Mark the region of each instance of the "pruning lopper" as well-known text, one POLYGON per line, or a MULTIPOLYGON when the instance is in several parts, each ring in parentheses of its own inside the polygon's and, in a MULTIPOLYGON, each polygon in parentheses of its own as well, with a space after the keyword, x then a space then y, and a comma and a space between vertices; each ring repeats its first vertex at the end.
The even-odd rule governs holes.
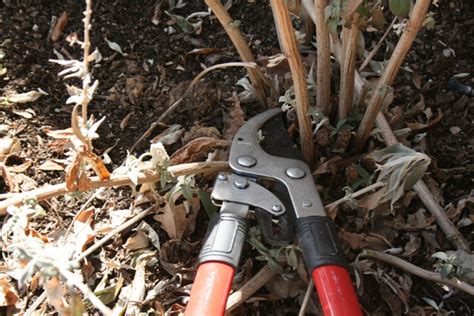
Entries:
POLYGON ((199 257, 199 265, 185 314, 189 316, 202 315, 224 315, 227 300, 235 272, 238 265, 248 229, 248 220, 250 210, 254 211, 265 238, 271 243, 291 242, 295 229, 304 259, 315 285, 324 315, 362 315, 360 307, 349 274, 346 260, 341 247, 334 224, 326 214, 312 177, 310 170, 291 140, 283 124, 281 109, 273 109, 262 113, 251 119, 239 129, 233 140, 230 152, 229 163, 232 170, 230 174, 220 173, 217 177, 211 197, 221 204, 220 212, 211 220, 205 241, 199 257), (261 184, 263 179, 273 184, 271 190, 261 184), (280 222, 283 228, 278 231, 273 226, 275 221, 280 222))

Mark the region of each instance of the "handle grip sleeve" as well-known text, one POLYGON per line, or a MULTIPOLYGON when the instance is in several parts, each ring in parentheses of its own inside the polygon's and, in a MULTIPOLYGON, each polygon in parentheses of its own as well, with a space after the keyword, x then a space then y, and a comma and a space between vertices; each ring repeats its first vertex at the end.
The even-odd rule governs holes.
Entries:
POLYGON ((310 216, 297 219, 297 233, 307 267, 312 276, 318 295, 325 316, 362 315, 361 309, 349 275, 347 262, 344 255, 334 224, 330 218, 321 216, 310 216))

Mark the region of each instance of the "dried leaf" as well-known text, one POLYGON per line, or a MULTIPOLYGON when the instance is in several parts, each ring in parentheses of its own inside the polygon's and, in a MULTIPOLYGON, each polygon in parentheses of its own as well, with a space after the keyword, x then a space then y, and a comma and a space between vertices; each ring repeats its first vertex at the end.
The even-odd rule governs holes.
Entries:
POLYGON ((115 51, 123 56, 125 56, 120 46, 115 42, 109 41, 106 37, 105 40, 107 44, 108 44, 109 48, 115 51))
POLYGON ((201 137, 193 140, 188 143, 184 146, 178 150, 171 156, 171 160, 173 164, 179 164, 187 162, 193 162, 206 157, 208 153, 212 150, 226 148, 229 142, 228 141, 210 137, 201 137))
POLYGON ((167 128, 162 132, 151 140, 151 143, 154 144, 159 142, 163 144, 164 145, 171 145, 178 141, 180 139, 184 132, 184 130, 181 125, 177 124, 173 124, 167 128))
POLYGON ((191 201, 185 200, 183 203, 172 206, 171 203, 167 203, 164 207, 160 208, 159 213, 152 218, 161 223, 161 228, 167 232, 169 237, 173 239, 181 239, 183 235, 193 233, 197 214, 200 208, 200 203, 199 198, 195 197, 191 201))
POLYGON ((63 171, 65 170, 64 166, 58 163, 53 160, 48 160, 39 166, 38 169, 44 171, 63 171))
POLYGON ((120 129, 123 130, 128 126, 129 121, 132 114, 132 112, 131 112, 127 114, 122 120, 120 124, 120 129))
POLYGON ((183 16, 177 15, 172 14, 165 10, 165 13, 173 19, 181 30, 184 32, 189 33, 193 33, 195 32, 195 28, 191 22, 190 22, 185 18, 183 16))
POLYGON ((0 139, 0 161, 3 161, 4 157, 8 155, 13 153, 17 153, 21 151, 21 145, 20 141, 16 138, 13 138, 5 137, 0 139))
POLYGON ((348 232, 344 232, 342 239, 349 244, 352 249, 357 250, 366 248, 375 250, 382 251, 387 249, 387 244, 381 239, 377 237, 371 236, 364 234, 359 234, 348 232))
POLYGON ((224 139, 231 140, 239 128, 244 124, 245 120, 245 115, 240 105, 240 101, 235 92, 233 95, 234 104, 229 114, 225 119, 225 125, 223 135, 224 139))
POLYGON ((115 301, 115 300, 121 289, 123 285, 124 278, 120 275, 116 283, 100 290, 95 291, 94 294, 105 304, 109 304, 115 301))
POLYGON ((146 234, 142 231, 138 231, 137 233, 128 238, 126 242, 123 246, 124 248, 132 251, 135 250, 140 249, 147 248, 149 244, 149 240, 146 234))
POLYGON ((60 37, 62 33, 68 22, 69 18, 68 14, 65 10, 58 19, 55 25, 54 26, 53 30, 51 33, 51 40, 54 42, 56 42, 60 37))
POLYGON ((31 91, 23 93, 15 94, 8 96, 4 97, 0 97, 0 102, 13 103, 20 103, 20 104, 24 103, 28 103, 36 101, 37 99, 43 95, 47 95, 47 93, 40 89, 36 90, 38 91, 31 91))
POLYGON ((46 281, 45 287, 47 294, 47 300, 50 305, 54 307, 59 314, 63 314, 67 311, 64 296, 65 298, 65 290, 58 277, 54 276, 50 278, 46 281))
POLYGON ((3 277, 1 278, 0 279, 0 307, 14 306, 18 301, 19 297, 14 288, 9 282, 7 278, 3 277))
POLYGON ((146 282, 145 281, 145 276, 146 260, 140 260, 137 264, 135 268, 135 273, 134 278, 132 282, 132 289, 129 294, 130 294, 128 298, 129 303, 126 310, 125 315, 140 315, 140 304, 143 300, 145 295, 146 282))
POLYGON ((427 123, 411 122, 406 122, 406 125, 413 130, 419 130, 423 129, 428 128, 439 122, 440 122, 443 117, 443 115, 440 109, 438 109, 438 114, 435 118, 429 119, 427 123))
POLYGON ((93 222, 93 217, 95 212, 94 208, 82 211, 77 214, 76 219, 73 226, 74 240, 75 250, 76 254, 78 254, 85 250, 86 246, 94 240, 95 233, 91 226, 93 222))
POLYGON ((12 111, 13 113, 26 119, 30 119, 36 116, 36 114, 34 110, 30 109, 25 109, 27 110, 14 110, 12 111))

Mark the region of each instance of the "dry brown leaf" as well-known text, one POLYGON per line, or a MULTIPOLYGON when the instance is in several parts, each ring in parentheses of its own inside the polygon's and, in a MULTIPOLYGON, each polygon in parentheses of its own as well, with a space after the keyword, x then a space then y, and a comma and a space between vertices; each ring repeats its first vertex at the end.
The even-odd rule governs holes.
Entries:
POLYGON ((43 171, 63 171, 65 170, 64 166, 58 163, 53 160, 48 160, 39 166, 38 169, 42 170, 43 171))
POLYGON ((239 98, 234 91, 233 96, 234 103, 229 115, 225 119, 225 125, 223 135, 223 139, 231 140, 240 127, 244 124, 245 120, 245 115, 241 107, 239 98))
POLYGON ((120 129, 123 130, 128 126, 129 121, 132 114, 132 112, 131 112, 127 114, 122 120, 120 124, 120 129))
POLYGON ((93 218, 95 211, 94 209, 87 209, 89 210, 84 210, 77 214, 76 219, 73 226, 74 237, 74 241, 76 253, 80 253, 85 250, 86 246, 93 241, 95 234, 94 230, 92 228, 93 218))
POLYGON ((14 155, 9 155, 6 159, 5 162, 6 163, 8 167, 10 172, 15 173, 21 173, 26 171, 33 163, 33 161, 29 159, 25 159, 14 155), (12 157, 13 156, 15 156, 14 160, 22 163, 14 165, 11 166, 9 162, 12 157))
POLYGON ((177 124, 173 124, 165 129, 165 130, 151 140, 150 143, 154 144, 160 142, 164 145, 166 146, 171 145, 175 143, 180 139, 184 132, 184 130, 181 125, 177 124))
POLYGON ((14 288, 9 282, 7 278, 3 277, 1 278, 0 279, 0 307, 14 306, 18 301, 19 297, 14 288))
POLYGON ((19 192, 19 188, 18 184, 15 179, 11 176, 11 174, 9 170, 4 164, 5 163, 0 162, 0 177, 2 177, 5 183, 8 190, 8 192, 19 192))
POLYGON ((140 249, 147 248, 149 244, 149 240, 146 233, 142 231, 138 231, 138 232, 128 238, 126 242, 123 246, 126 249, 131 250, 131 251, 140 249))
POLYGON ((383 203, 383 201, 387 191, 387 187, 382 187, 382 188, 376 191, 375 192, 365 196, 365 197, 358 201, 358 206, 365 209, 369 210, 373 210, 383 203))
POLYGON ((374 250, 382 251, 387 249, 387 243, 381 239, 374 236, 370 236, 363 233, 359 234, 348 232, 344 232, 342 239, 349 244, 352 249, 356 250, 368 248, 374 250))
POLYGON ((173 206, 168 202, 164 207, 160 208, 159 213, 152 218, 161 223, 161 228, 167 232, 169 237, 173 239, 181 239, 183 235, 191 233, 194 231, 196 217, 200 208, 200 199, 196 197, 190 201, 186 200, 181 204, 173 206))
POLYGON ((0 161, 4 161, 8 155, 15 153, 17 153, 21 151, 21 144, 19 140, 15 138, 3 137, 5 138, 0 139, 0 161))
POLYGON ((189 262, 190 257, 192 257, 194 252, 197 250, 198 243, 193 244, 189 243, 184 240, 170 239, 161 245, 161 251, 159 252, 159 256, 160 262, 166 272, 173 276, 179 273, 181 274, 184 280, 192 280, 195 275, 195 268, 186 267, 185 262, 189 262))
POLYGON ((419 130, 423 129, 428 128, 439 122, 440 122, 443 117, 443 115, 440 109, 438 109, 438 115, 434 118, 429 118, 427 123, 413 122, 406 122, 406 125, 413 130, 419 130))
POLYGON ((47 300, 50 305, 54 307, 59 314, 64 314, 66 311, 66 303, 64 298, 66 293, 64 288, 57 276, 52 276, 54 277, 49 278, 46 282, 45 288, 47 293, 47 300))
POLYGON ((190 130, 184 134, 183 139, 183 143, 185 144, 197 138, 204 137, 221 138, 221 135, 217 128, 213 127, 205 127, 197 125, 196 125, 190 128, 190 130))
POLYGON ((174 153, 171 157, 171 162, 174 164, 178 164, 197 161, 206 157, 208 153, 212 150, 226 148, 229 142, 225 140, 209 137, 202 137, 194 139, 181 148, 174 153))
POLYGON ((69 18, 68 14, 65 10, 58 19, 51 33, 51 39, 53 42, 57 41, 60 37, 62 33, 68 22, 69 18))

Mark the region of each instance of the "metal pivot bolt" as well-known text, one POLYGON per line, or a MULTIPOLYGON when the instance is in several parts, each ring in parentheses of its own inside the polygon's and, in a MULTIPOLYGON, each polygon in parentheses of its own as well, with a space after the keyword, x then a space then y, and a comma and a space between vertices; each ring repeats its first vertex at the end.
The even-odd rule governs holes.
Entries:
POLYGON ((291 167, 286 169, 286 175, 291 178, 295 179, 299 179, 304 177, 306 174, 304 170, 298 167, 291 167))
POLYGON ((272 210, 275 212, 280 212, 282 210, 282 206, 278 204, 276 204, 272 206, 272 210))
POLYGON ((227 180, 227 175, 223 173, 219 173, 218 175, 218 179, 222 181, 227 180))
POLYGON ((247 167, 252 167, 256 165, 257 161, 253 156, 249 155, 242 155, 237 158, 237 162, 240 166, 247 167))
POLYGON ((238 178, 234 180, 234 185, 239 189, 244 189, 248 187, 249 185, 248 180, 244 178, 238 178))
POLYGON ((308 208, 311 207, 313 205, 311 201, 309 200, 304 200, 302 204, 304 205, 302 206, 308 208))

